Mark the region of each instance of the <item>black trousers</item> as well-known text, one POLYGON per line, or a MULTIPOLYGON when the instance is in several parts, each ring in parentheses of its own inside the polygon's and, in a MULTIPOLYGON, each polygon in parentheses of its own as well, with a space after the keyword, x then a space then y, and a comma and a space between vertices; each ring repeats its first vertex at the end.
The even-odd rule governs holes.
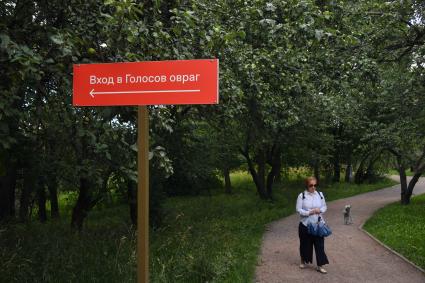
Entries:
POLYGON ((312 263, 313 251, 313 246, 314 246, 316 258, 316 262, 318 266, 321 266, 329 263, 329 262, 324 250, 324 237, 313 236, 308 233, 307 227, 300 222, 299 225, 300 250, 301 260, 306 263, 312 263))

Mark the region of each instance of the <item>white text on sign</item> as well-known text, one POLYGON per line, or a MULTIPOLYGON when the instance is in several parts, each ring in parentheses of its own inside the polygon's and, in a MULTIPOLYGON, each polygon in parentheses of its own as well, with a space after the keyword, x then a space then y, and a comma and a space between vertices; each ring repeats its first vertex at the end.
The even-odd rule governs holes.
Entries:
POLYGON ((114 85, 115 83, 120 84, 124 83, 128 84, 151 83, 160 83, 175 82, 179 83, 184 84, 188 82, 198 82, 200 79, 200 74, 186 74, 168 75, 170 76, 164 75, 138 75, 126 74, 125 77, 121 76, 113 77, 114 76, 104 77, 90 76, 90 85, 114 85))

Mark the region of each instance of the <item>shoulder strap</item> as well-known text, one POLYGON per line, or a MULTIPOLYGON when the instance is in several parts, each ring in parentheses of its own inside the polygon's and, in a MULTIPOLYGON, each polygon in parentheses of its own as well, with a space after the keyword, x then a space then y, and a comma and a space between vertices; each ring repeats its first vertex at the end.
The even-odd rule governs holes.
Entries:
MULTIPOLYGON (((321 199, 323 199, 323 195, 322 192, 318 191, 317 191, 321 199)), ((305 199, 305 192, 302 192, 302 199, 305 199)))

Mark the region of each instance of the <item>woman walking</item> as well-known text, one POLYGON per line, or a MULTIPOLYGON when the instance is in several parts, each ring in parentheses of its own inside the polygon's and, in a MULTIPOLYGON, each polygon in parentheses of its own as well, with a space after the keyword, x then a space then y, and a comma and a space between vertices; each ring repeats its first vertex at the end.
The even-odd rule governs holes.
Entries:
POLYGON ((317 223, 320 217, 323 222, 323 218, 322 214, 327 210, 325 199, 322 193, 317 191, 317 179, 314 177, 308 177, 305 181, 306 190, 297 197, 296 211, 300 214, 299 232, 301 261, 300 268, 302 269, 306 267, 306 264, 312 263, 313 251, 313 246, 315 251, 317 267, 317 271, 324 274, 328 272, 322 266, 329 263, 324 250, 324 237, 315 236, 308 234, 307 224, 312 223, 317 223))

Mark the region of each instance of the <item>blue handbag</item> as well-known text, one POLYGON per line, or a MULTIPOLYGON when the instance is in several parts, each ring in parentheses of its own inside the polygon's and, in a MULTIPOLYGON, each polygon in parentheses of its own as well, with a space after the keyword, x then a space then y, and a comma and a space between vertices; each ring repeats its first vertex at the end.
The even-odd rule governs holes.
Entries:
POLYGON ((330 227, 325 223, 321 221, 321 217, 320 216, 317 223, 309 223, 307 227, 308 231, 308 234, 315 236, 324 237, 326 237, 332 234, 332 231, 330 227))

